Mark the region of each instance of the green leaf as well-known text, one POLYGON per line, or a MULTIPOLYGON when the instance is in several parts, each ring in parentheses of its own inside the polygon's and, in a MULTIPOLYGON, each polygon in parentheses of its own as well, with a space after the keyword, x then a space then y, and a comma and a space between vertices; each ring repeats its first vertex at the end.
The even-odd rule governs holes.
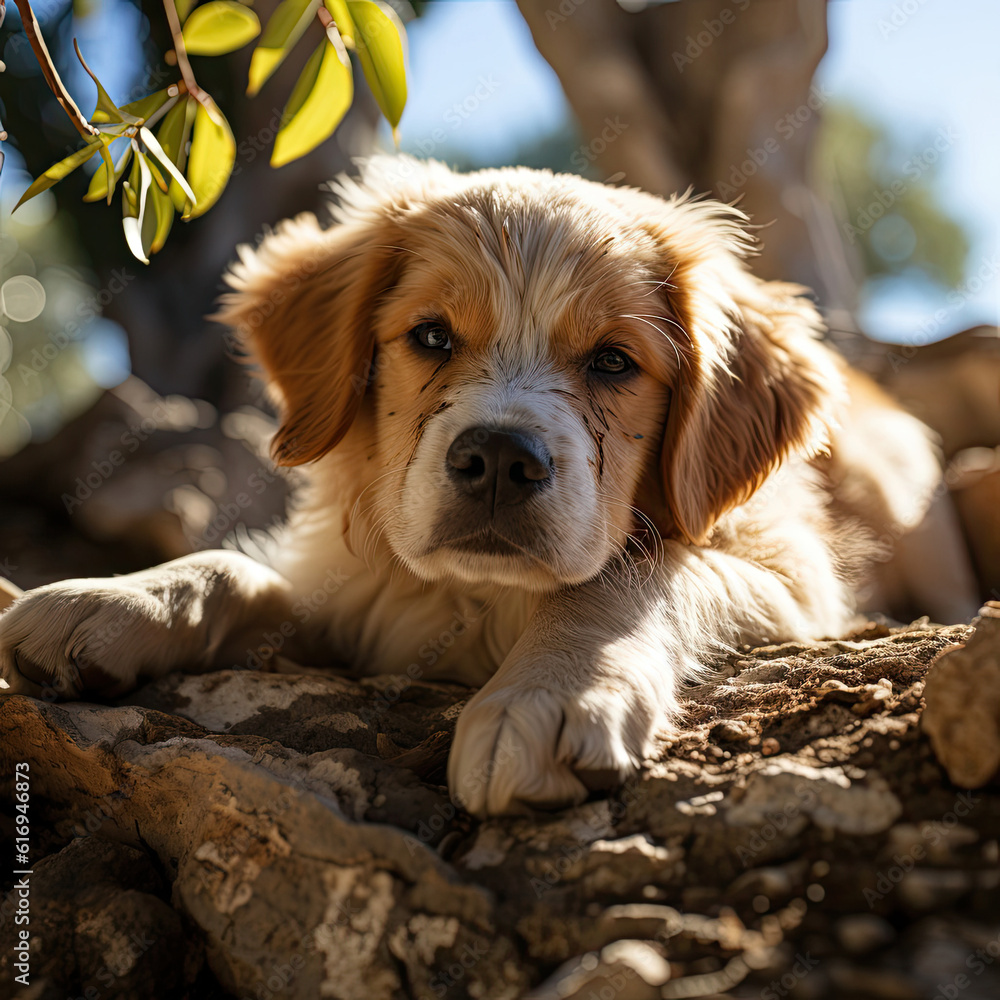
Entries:
MULTIPOLYGON (((194 98, 188 98, 179 102, 165 115, 157 134, 158 141, 166 156, 183 172, 187 159, 187 146, 196 114, 197 104, 194 98)), ((169 187, 169 194, 176 211, 184 212, 188 200, 182 188, 176 181, 172 181, 169 187)))
MULTIPOLYGON (((159 126, 157 137, 161 147, 174 163, 183 169, 186 143, 188 139, 185 135, 189 106, 194 104, 194 98, 185 98, 179 102, 166 113, 159 126)), ((191 117, 193 121, 193 107, 191 117)))
POLYGON ((92 140, 88 140, 86 145, 77 150, 69 156, 48 168, 42 175, 33 182, 20 198, 14 210, 27 201, 51 187, 87 161, 96 154, 103 143, 102 139, 95 136, 92 140))
POLYGON ((169 182, 154 159, 147 155, 146 162, 152 176, 153 188, 157 188, 162 192, 166 194, 169 188, 169 182))
POLYGON ((325 0, 325 7, 333 18, 337 28, 347 48, 354 48, 356 32, 352 19, 348 10, 346 0, 325 0))
POLYGON ((130 215, 137 216, 138 210, 138 205, 136 195, 130 181, 124 181, 122 185, 123 195, 123 215, 130 215))
POLYGON ((314 16, 320 0, 283 0, 269 19, 261 39, 253 53, 250 64, 247 95, 254 96, 278 67, 301 36, 314 16))
POLYGON ((124 105, 119 109, 122 113, 126 113, 135 119, 136 123, 148 121, 172 96, 177 97, 169 92, 170 88, 166 88, 138 100, 124 105))
POLYGON ((97 105, 90 121, 95 124, 120 123, 128 120, 112 100, 99 80, 84 59, 77 41, 74 37, 74 47, 78 58, 83 68, 97 86, 97 105))
POLYGON ((142 176, 142 189, 140 202, 139 225, 142 241, 142 247, 148 259, 154 237, 158 228, 155 204, 153 198, 153 191, 157 189, 153 179, 153 169, 146 156, 140 152, 137 156, 142 176))
MULTIPOLYGON (((200 216, 218 200, 226 186, 235 163, 236 145, 231 129, 214 102, 210 103, 212 115, 203 103, 198 102, 186 173, 190 186, 197 199, 196 205, 187 205, 182 218, 186 220, 200 216), (220 124, 212 118, 217 117, 220 124)), ((202 99, 211 102, 207 96, 202 99)))
POLYGON ((332 134, 350 107, 353 99, 353 81, 349 61, 345 50, 327 40, 322 42, 310 58, 298 80, 282 117, 285 123, 276 137, 271 159, 272 167, 280 167, 308 153, 332 134))
MULTIPOLYGON (((139 131, 139 135, 149 151, 162 165, 181 188, 187 199, 196 204, 197 200, 195 194, 185 179, 183 174, 173 162, 150 131, 143 126, 139 131)), ((162 190, 167 191, 165 183, 162 190)))
POLYGON ((156 218, 156 228, 150 246, 150 253, 158 253, 164 245, 173 223, 175 212, 174 206, 169 196, 154 185, 151 189, 150 195, 152 200, 156 218))
POLYGON ((96 127, 100 135, 104 136, 109 142, 126 135, 130 130, 134 128, 134 124, 123 120, 110 123, 98 123, 96 127))
MULTIPOLYGON (((98 169, 93 176, 87 191, 83 198, 84 202, 92 202, 108 198, 109 192, 107 171, 98 169)), ((128 143, 123 154, 114 168, 113 181, 111 187, 111 195, 116 187, 131 159, 132 153, 132 146, 128 143)))
POLYGON ((219 55, 233 51, 245 45, 260 33, 260 23, 255 13, 243 5, 232 0, 212 0, 195 9, 185 23, 183 30, 184 45, 188 53, 196 55, 219 55))
MULTIPOLYGON (((104 169, 105 183, 108 188, 107 197, 107 205, 111 204, 114 185, 114 164, 108 147, 109 143, 102 143, 100 153, 104 162, 105 171, 104 169)), ((100 174, 101 171, 99 167, 95 173, 100 174)))
POLYGON ((407 89, 401 33, 402 29, 374 0, 348 0, 347 4, 355 30, 355 44, 367 82, 381 110, 394 129, 398 126, 407 98, 407 89))

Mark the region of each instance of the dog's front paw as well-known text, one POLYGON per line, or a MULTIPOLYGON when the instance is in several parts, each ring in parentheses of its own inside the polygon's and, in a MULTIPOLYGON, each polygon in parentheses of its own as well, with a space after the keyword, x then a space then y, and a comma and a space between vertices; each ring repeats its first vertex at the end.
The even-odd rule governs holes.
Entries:
POLYGON ((648 728, 629 715, 629 707, 616 692, 596 691, 589 697, 555 693, 541 688, 512 686, 484 690, 471 701, 459 718, 447 770, 452 797, 470 813, 479 817, 526 812, 533 808, 554 809, 580 803, 592 789, 616 787, 638 768, 644 754, 648 728))
POLYGON ((0 618, 0 680, 0 694, 24 694, 48 699, 75 698, 87 692, 113 697, 133 688, 141 671, 161 662, 171 642, 170 610, 163 600, 142 588, 130 587, 117 580, 104 586, 94 581, 67 581, 24 593, 0 618))

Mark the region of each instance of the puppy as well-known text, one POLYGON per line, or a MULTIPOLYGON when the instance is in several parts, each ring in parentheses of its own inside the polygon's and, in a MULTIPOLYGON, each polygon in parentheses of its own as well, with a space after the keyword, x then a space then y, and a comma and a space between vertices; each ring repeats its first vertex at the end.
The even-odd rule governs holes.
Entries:
POLYGON ((743 263, 751 247, 744 214, 714 201, 659 197, 546 172, 509 168, 459 176, 437 163, 386 157, 369 160, 359 180, 340 179, 330 228, 306 214, 283 224, 256 248, 240 247, 219 318, 238 332, 267 379, 282 414, 272 451, 278 465, 308 467, 308 480, 262 565, 235 551, 203 552, 115 580, 72 580, 28 592, 0 617, 0 671, 11 692, 120 695, 145 678, 241 665, 276 630, 289 638, 281 653, 301 663, 349 662, 361 673, 391 673, 481 686, 458 720, 447 776, 454 799, 478 816, 575 803, 634 772, 678 711, 678 687, 733 644, 835 636, 849 626, 858 576, 846 573, 844 556, 867 508, 883 512, 873 530, 896 538, 920 521, 941 473, 926 431, 888 401, 865 400, 864 435, 837 460, 836 426, 852 428, 843 364, 819 341, 820 320, 800 287, 755 279, 743 263), (295 601, 321 588, 334 593, 303 623, 295 601), (849 532, 833 500, 853 483, 849 532), (867 504, 856 486, 908 502, 867 504), (879 412, 893 429, 894 441, 878 441, 879 412))

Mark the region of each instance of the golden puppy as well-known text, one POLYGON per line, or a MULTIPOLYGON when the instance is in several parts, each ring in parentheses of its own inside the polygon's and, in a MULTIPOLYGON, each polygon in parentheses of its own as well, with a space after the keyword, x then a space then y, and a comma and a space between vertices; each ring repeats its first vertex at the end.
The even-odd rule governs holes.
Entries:
POLYGON ((453 797, 478 816, 578 801, 593 787, 622 779, 640 765, 654 735, 677 714, 679 684, 732 644, 837 635, 855 610, 845 532, 834 510, 881 511, 875 531, 897 538, 922 519, 941 473, 923 427, 885 402, 866 400, 866 429, 885 415, 896 439, 852 437, 842 363, 818 340, 818 314, 796 286, 756 280, 743 264, 749 245, 742 213, 713 201, 672 200, 523 168, 463 175, 407 158, 375 158, 358 181, 342 179, 333 227, 323 229, 310 214, 286 222, 254 249, 241 247, 221 317, 241 334, 266 375, 283 417, 272 448, 279 465, 309 465, 309 481, 261 565, 234 551, 199 553, 141 573, 104 581, 69 581, 28 593, 0 618, 0 671, 12 690, 121 693, 145 676, 239 665, 269 637, 281 637, 284 655, 310 663, 351 662, 361 672, 455 679, 482 686, 458 720, 448 771, 453 797), (837 465, 837 490, 850 500, 831 507, 831 481, 810 459, 826 449, 838 420, 854 443, 837 465), (332 583, 336 592, 314 613, 303 615, 298 599, 332 583), (879 507, 858 496, 858 484, 888 500, 879 507))

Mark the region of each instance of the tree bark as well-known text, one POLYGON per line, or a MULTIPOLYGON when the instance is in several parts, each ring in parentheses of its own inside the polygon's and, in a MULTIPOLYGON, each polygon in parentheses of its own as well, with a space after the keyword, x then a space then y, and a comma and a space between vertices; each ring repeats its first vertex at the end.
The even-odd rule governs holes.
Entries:
POLYGON ((827 309, 851 310, 856 303, 856 286, 829 208, 817 198, 810 183, 810 158, 826 94, 813 84, 814 73, 827 48, 826 0, 773 0, 765 4, 739 0, 707 0, 651 5, 639 12, 626 11, 616 3, 588 0, 552 5, 551 0, 517 0, 538 49, 558 75, 587 144, 585 158, 596 163, 607 178, 664 195, 691 188, 737 204, 762 228, 760 254, 753 266, 762 277, 797 281, 813 289, 827 309))

